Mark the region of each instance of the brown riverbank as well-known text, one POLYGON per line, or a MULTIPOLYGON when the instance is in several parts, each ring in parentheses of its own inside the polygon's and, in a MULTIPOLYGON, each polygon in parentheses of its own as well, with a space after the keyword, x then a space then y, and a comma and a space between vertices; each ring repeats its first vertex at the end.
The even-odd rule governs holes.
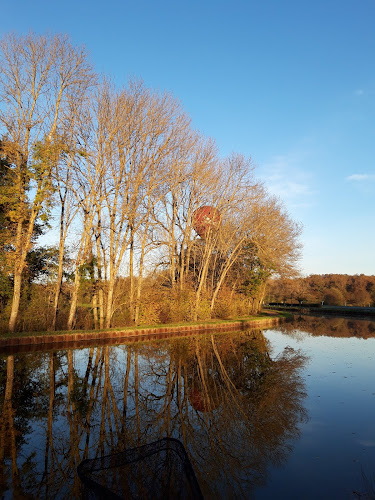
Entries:
POLYGON ((271 316, 261 316, 258 318, 253 318, 227 321, 209 322, 181 325, 166 325, 154 327, 134 328, 125 328, 120 330, 88 331, 52 333, 51 332, 5 336, 0 336, 0 350, 3 352, 18 351, 29 351, 53 348, 73 348, 91 345, 116 344, 128 342, 143 341, 150 339, 163 339, 178 336, 188 336, 216 331, 224 332, 237 331, 255 328, 265 328, 269 326, 275 325, 285 320, 285 316, 273 315, 271 316))

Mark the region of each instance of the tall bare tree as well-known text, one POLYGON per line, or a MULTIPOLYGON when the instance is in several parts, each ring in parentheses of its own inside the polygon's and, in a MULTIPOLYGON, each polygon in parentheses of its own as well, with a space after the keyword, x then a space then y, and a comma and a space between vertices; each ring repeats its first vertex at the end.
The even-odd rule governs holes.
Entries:
POLYGON ((103 202, 101 208, 103 224, 100 238, 105 241, 107 257, 107 294, 105 320, 106 327, 110 327, 113 311, 114 289, 125 255, 129 255, 130 282, 130 301, 133 312, 135 297, 139 294, 134 287, 134 244, 140 243, 140 264, 142 269, 147 241, 150 215, 154 206, 163 194, 163 187, 170 175, 170 163, 184 140, 184 136, 189 128, 189 121, 176 100, 169 95, 151 91, 138 82, 130 82, 129 87, 119 92, 105 90, 100 106, 105 109, 105 125, 101 123, 101 114, 97 119, 97 126, 108 129, 105 134, 97 134, 95 147, 102 157, 103 172, 102 183, 103 202), (107 156, 101 155, 104 150, 107 156))
POLYGON ((31 33, 25 36, 7 35, 0 41, 0 132, 6 141, 9 155, 12 159, 11 167, 16 180, 17 200, 17 209, 11 214, 16 226, 13 257, 14 267, 13 273, 14 283, 13 298, 9 322, 9 331, 15 331, 20 301, 22 273, 26 264, 26 256, 31 247, 32 237, 36 221, 42 216, 46 216, 52 199, 53 190, 52 171, 62 147, 59 139, 63 134, 63 128, 70 102, 81 98, 87 88, 92 84, 93 74, 83 49, 72 46, 67 36, 60 35, 50 36, 41 36, 31 33))
MULTIPOLYGON (((208 282, 210 267, 212 276, 212 269, 220 265, 218 249, 220 245, 223 247, 227 247, 223 254, 227 255, 229 250, 229 245, 238 239, 238 231, 240 224, 241 207, 247 192, 254 188, 254 182, 251 177, 252 169, 251 160, 245 158, 241 155, 234 154, 218 163, 215 172, 216 182, 211 185, 211 190, 209 204, 219 211, 220 215, 220 228, 208 226, 204 239, 198 247, 200 252, 196 286, 194 318, 198 320, 198 312, 202 291, 209 288, 209 295, 212 294, 213 283, 208 282), (233 220, 230 231, 227 229, 231 226, 226 223, 227 233, 223 229, 223 224, 229 219, 233 220)), ((232 258, 236 255, 239 245, 237 241, 232 248, 232 258)))

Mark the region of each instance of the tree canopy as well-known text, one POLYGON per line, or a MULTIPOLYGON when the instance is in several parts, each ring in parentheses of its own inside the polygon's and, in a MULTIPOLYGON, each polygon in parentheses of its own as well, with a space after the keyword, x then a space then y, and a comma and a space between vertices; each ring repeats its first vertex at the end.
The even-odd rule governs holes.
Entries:
POLYGON ((169 93, 150 89, 141 81, 133 80, 118 89, 107 77, 96 75, 83 48, 74 46, 66 35, 38 35, 31 33, 25 36, 7 35, 0 41, 0 131, 1 145, 0 196, 1 244, 10 250, 1 263, 2 328, 12 330, 22 327, 34 329, 88 327, 103 328, 118 324, 180 319, 195 319, 257 312, 264 295, 266 280, 274 274, 289 276, 295 272, 300 249, 300 226, 289 217, 280 200, 273 197, 256 177, 251 159, 236 153, 221 159, 213 141, 194 130, 189 117, 178 100, 169 93), (205 205, 220 213, 220 220, 206 228, 203 237, 194 228, 194 214, 205 205), (53 229, 55 249, 38 249, 37 238, 42 226, 53 229), (36 327, 24 321, 38 305, 45 310, 45 322, 36 327), (23 299, 24 282, 34 284, 27 300, 23 299))

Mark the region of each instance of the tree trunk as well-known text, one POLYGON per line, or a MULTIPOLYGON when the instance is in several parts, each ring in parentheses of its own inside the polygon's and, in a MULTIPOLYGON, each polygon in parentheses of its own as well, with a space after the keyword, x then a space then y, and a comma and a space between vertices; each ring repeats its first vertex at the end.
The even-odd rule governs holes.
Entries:
POLYGON ((68 320, 67 327, 68 330, 72 330, 74 326, 74 322, 76 314, 76 311, 78 299, 78 295, 80 283, 80 277, 78 267, 75 272, 75 279, 72 296, 68 320))
POLYGON ((19 309, 21 290, 22 273, 22 269, 20 269, 20 266, 16 266, 14 277, 14 282, 13 295, 12 304, 9 322, 9 331, 14 333, 16 325, 19 309))
POLYGON ((232 259, 224 268, 221 273, 221 275, 217 283, 212 296, 210 310, 213 311, 214 305, 218 294, 230 269, 234 263, 236 259, 232 259))
POLYGON ((170 273, 171 285, 173 289, 175 287, 176 275, 176 246, 175 235, 176 213, 176 203, 175 198, 173 195, 172 208, 172 216, 171 225, 169 233, 169 237, 170 267, 170 273))
POLYGON ((95 236, 96 241, 97 261, 97 268, 98 276, 97 285, 97 289, 99 305, 99 323, 100 329, 104 329, 104 315, 105 317, 104 308, 104 304, 103 281, 103 264, 101 244, 101 212, 99 207, 98 214, 98 226, 97 233, 95 236))
POLYGON ((99 326, 98 319, 98 299, 96 287, 95 288, 92 298, 93 317, 94 323, 94 329, 98 329, 98 324, 99 326))
POLYGON ((135 312, 134 303, 134 238, 133 229, 131 228, 130 244, 129 261, 129 278, 130 282, 129 299, 129 311, 130 321, 134 321, 135 312))
POLYGON ((102 288, 100 286, 99 291, 99 325, 100 329, 103 329, 104 327, 104 293, 102 288))
POLYGON ((203 266, 201 273, 198 287, 196 293, 196 297, 194 315, 194 321, 198 321, 198 312, 202 290, 205 284, 206 276, 208 271, 209 263, 209 258, 207 258, 203 266))
POLYGON ((109 283, 108 283, 107 304, 106 313, 105 324, 105 328, 110 328, 111 326, 112 312, 113 300, 114 288, 115 280, 114 276, 110 276, 109 283))
POLYGON ((19 310, 21 291, 22 275, 25 265, 27 253, 30 248, 33 229, 36 216, 35 212, 31 214, 26 233, 23 238, 23 232, 22 221, 19 221, 17 225, 17 232, 15 244, 16 251, 15 252, 14 274, 13 295, 12 304, 9 322, 9 331, 14 333, 16 326, 19 310))
POLYGON ((144 247, 143 245, 140 259, 139 270, 139 274, 137 283, 136 296, 134 315, 134 323, 138 326, 140 309, 141 294, 143 278, 143 274, 144 252, 144 247))
POLYGON ((58 314, 58 310, 59 299, 61 292, 62 287, 63 271, 64 244, 64 242, 60 236, 59 250, 58 273, 55 291, 54 302, 54 306, 53 317, 52 321, 51 328, 54 332, 56 330, 56 326, 58 314))

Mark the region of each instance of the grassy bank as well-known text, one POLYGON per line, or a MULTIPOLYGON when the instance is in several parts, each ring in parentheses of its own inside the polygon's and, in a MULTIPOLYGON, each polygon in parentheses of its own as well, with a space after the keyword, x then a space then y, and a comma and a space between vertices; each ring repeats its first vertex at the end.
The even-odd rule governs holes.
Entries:
POLYGON ((4 347, 14 345, 42 345, 57 342, 77 342, 114 339, 120 340, 130 337, 145 337, 155 335, 177 333, 183 333, 190 334, 193 332, 214 330, 216 328, 220 330, 242 329, 254 327, 259 327, 268 323, 276 323, 284 319, 288 316, 286 313, 266 313, 256 316, 252 316, 235 318, 228 320, 224 320, 216 319, 204 321, 171 323, 154 325, 130 326, 119 328, 86 331, 82 330, 64 331, 53 332, 49 331, 41 332, 30 332, 2 333, 0 336, 0 346, 4 347))

